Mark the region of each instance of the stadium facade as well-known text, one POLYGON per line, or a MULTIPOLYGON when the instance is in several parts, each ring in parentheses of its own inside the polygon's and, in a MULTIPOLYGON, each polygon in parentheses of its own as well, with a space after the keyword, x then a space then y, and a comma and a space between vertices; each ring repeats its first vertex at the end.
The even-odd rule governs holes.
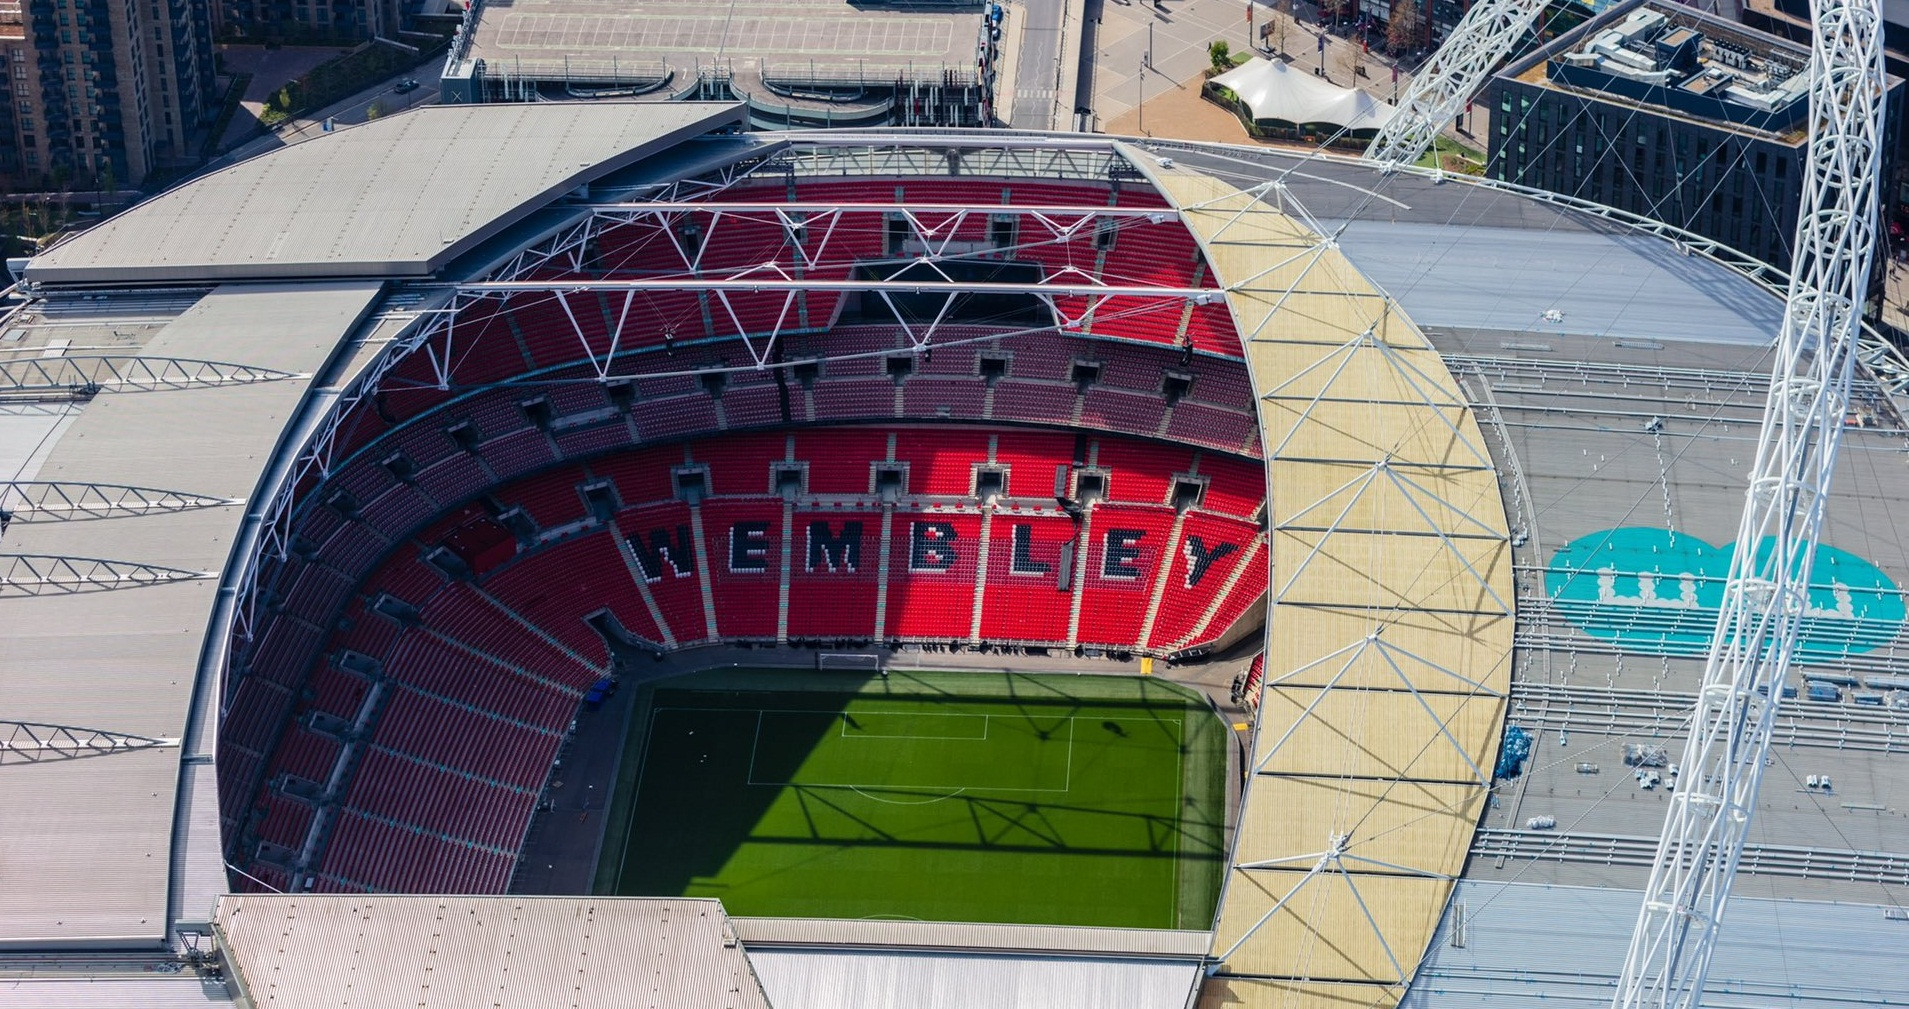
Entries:
MULTIPOLYGON (((428 1005, 483 990, 505 1005, 636 992, 677 1005, 971 1005, 1522 1005, 1606 998, 1676 770, 1666 758, 1700 668, 1782 301, 1747 257, 1532 191, 1262 151, 1073 135, 923 131, 744 133, 736 104, 589 102, 427 108, 260 157, 169 192, 31 260, 1 334, 0 461, 7 469, 0 644, 0 967, 17 979, 0 1003, 317 1003, 341 982, 418 997, 420 977, 455 978, 428 1005), (707 900, 524 896, 580 710, 611 676, 729 662, 747 655, 882 654, 890 664, 1149 672, 1214 691, 1258 652, 1238 734, 1218 912, 1194 928, 740 917, 707 900), (462 937, 455 953, 411 939, 428 925, 462 937)), ((1712 990, 1770 1005, 1892 1004, 1909 867, 1900 766, 1909 731, 1897 653, 1909 559, 1890 513, 1904 492, 1898 359, 1873 355, 1852 413, 1804 654, 1712 990)))

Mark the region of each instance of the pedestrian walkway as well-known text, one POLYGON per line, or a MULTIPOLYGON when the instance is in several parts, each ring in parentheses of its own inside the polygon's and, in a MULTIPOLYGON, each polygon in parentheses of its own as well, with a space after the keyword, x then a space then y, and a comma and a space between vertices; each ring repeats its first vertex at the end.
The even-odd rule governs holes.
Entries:
MULTIPOLYGON (((1259 0, 1249 3, 1245 0, 1169 0, 1163 10, 1148 0, 1104 0, 1091 27, 1095 61, 1092 76, 1093 105, 1099 130, 1110 133, 1245 142, 1247 134, 1228 111, 1200 99, 1199 86, 1211 64, 1208 48, 1213 41, 1226 41, 1234 54, 1253 53, 1262 39, 1298 69, 1318 70, 1325 80, 1342 87, 1356 87, 1386 102, 1395 102, 1409 88, 1416 59, 1401 60, 1395 77, 1393 60, 1377 49, 1370 51, 1350 37, 1324 32, 1307 12, 1296 20, 1283 2, 1278 10, 1259 0), (1274 27, 1262 38, 1261 27, 1270 23, 1274 27), (1144 117, 1135 111, 1144 102, 1144 117)), ((1460 129, 1447 129, 1447 136, 1474 148, 1483 146, 1486 119, 1483 106, 1478 106, 1460 129)))

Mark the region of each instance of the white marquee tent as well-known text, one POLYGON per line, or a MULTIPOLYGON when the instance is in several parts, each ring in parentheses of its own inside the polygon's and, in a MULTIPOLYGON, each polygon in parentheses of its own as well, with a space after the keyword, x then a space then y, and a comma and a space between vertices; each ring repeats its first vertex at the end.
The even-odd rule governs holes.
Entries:
POLYGON ((1354 130, 1374 130, 1383 126, 1396 113, 1393 106, 1362 91, 1340 87, 1306 72, 1296 70, 1284 63, 1256 57, 1246 63, 1211 80, 1235 93, 1255 120, 1281 120, 1294 123, 1323 123, 1354 130))

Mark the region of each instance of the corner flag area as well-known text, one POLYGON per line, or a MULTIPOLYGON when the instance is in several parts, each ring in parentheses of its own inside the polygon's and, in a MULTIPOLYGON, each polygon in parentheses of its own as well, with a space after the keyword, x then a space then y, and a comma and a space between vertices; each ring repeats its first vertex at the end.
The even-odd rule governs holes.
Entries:
POLYGON ((604 878, 616 895, 719 896, 734 915, 910 919, 1198 929, 1211 927, 1223 860, 1226 727, 1197 694, 1157 679, 1096 676, 896 672, 887 677, 782 671, 707 673, 670 681, 654 691, 633 730, 604 857, 604 878))

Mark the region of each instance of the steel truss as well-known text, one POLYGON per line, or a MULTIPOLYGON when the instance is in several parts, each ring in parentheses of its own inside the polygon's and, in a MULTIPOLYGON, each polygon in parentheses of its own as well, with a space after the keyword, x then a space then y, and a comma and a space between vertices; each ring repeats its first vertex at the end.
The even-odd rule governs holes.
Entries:
POLYGON ((0 720, 0 764, 37 763, 116 754, 159 747, 177 747, 180 740, 157 738, 90 728, 4 720, 0 720))
MULTIPOLYGON (((1395 171, 1506 192, 1540 203, 1567 209, 1620 225, 1630 231, 1665 239, 1681 254, 1701 256, 1737 272, 1760 287, 1781 297, 1788 295, 1789 275, 1786 271, 1714 239, 1648 217, 1568 195, 1481 176, 1449 176, 1438 169, 1402 164, 1394 166, 1395 171)), ((1909 415, 1904 398, 1909 396, 1909 357, 1882 335, 1864 323, 1856 352, 1857 358, 1881 389, 1888 393, 1899 415, 1909 415)), ((1150 139, 1148 149, 1202 150, 1192 144, 1150 139)), ((1214 144, 1205 147, 1233 148, 1249 154, 1264 155, 1263 149, 1214 144)), ((1336 160, 1342 157, 1323 153, 1312 156, 1336 160)))
POLYGON ((243 504, 244 500, 141 487, 80 482, 21 482, 0 483, 0 529, 13 522, 67 521, 182 511, 243 504))
POLYGON ((1364 155, 1387 171, 1402 165, 1412 165, 1431 148, 1436 138, 1477 92, 1488 74, 1529 31, 1546 4, 1541 0, 1476 0, 1444 42, 1412 80, 1394 115, 1377 133, 1364 155))
POLYGON ((240 364, 163 357, 102 355, 0 360, 0 400, 58 395, 74 398, 88 398, 100 392, 133 392, 212 387, 310 377, 286 372, 240 364))
POLYGON ((135 562, 52 555, 13 554, 0 556, 0 597, 17 596, 63 595, 165 584, 182 581, 217 577, 217 572, 183 570, 135 562))
MULTIPOLYGON (((646 219, 661 226, 676 256, 669 267, 683 275, 656 287, 684 291, 684 279, 700 279, 721 305, 725 293, 778 287, 791 302, 797 291, 817 287, 785 263, 733 270, 718 277, 698 276, 699 256, 722 217, 769 219, 800 237, 802 271, 825 264, 847 267, 861 260, 844 247, 846 215, 900 214, 922 251, 896 265, 919 264, 934 272, 940 262, 972 253, 953 238, 963 222, 977 216, 1014 215, 1021 225, 1015 248, 1090 237, 1103 219, 1113 226, 1177 219, 1178 212, 1167 208, 1015 206, 890 205, 819 201, 729 206, 707 200, 739 183, 812 170, 836 174, 857 157, 832 146, 810 150, 783 143, 761 160, 729 163, 704 176, 629 191, 655 200, 587 207, 581 220, 505 260, 483 281, 458 286, 438 307, 418 309, 416 322, 389 343, 382 354, 333 399, 262 514, 257 550, 248 555, 239 575, 232 636, 243 645, 255 640, 259 630, 258 602, 262 568, 289 560, 296 492, 329 479, 341 462, 339 439, 342 424, 360 402, 383 388, 394 368, 416 354, 425 356, 434 388, 449 389, 456 360, 469 351, 471 338, 457 324, 464 311, 481 302, 528 296, 555 298, 577 328, 582 359, 604 383, 615 377, 612 362, 632 352, 613 331, 609 347, 599 351, 585 336, 568 298, 580 292, 622 294, 625 314, 634 306, 641 282, 607 283, 588 277, 593 242, 605 230, 646 219), (697 250, 691 250, 669 226, 693 213, 706 228, 697 250), (552 268, 579 274, 578 279, 528 285, 521 278, 552 268)), ((1140 310, 1219 300, 1224 294, 1216 288, 1125 287, 1099 282, 1083 271, 1037 291, 1064 322, 1077 324, 1116 296, 1140 310)), ((1042 141, 1023 151, 1026 173, 1104 179, 1127 165, 1111 141, 1083 143, 1076 137, 1066 145, 1042 141)), ((908 174, 949 173, 947 134, 927 133, 929 151, 912 150, 914 136, 887 131, 869 142, 887 146, 877 162, 908 174), (921 154, 934 164, 890 162, 904 154, 921 154)), ((888 297, 902 289, 929 290, 948 280, 936 282, 855 281, 856 289, 888 297)), ((766 367, 783 330, 746 336, 754 367, 766 367)), ((914 350, 927 350, 941 339, 940 321, 907 326, 914 350)), ((231 700, 238 678, 226 676, 224 698, 231 700)), ((238 648, 227 652, 228 671, 237 665, 238 648)), ((942 314, 958 294, 949 287, 942 314)))
POLYGON ((1613 1004, 1616 1009, 1682 1009, 1698 1005, 1747 835, 1782 693, 1810 597, 1810 576, 1850 400, 1863 308, 1876 247, 1884 104, 1882 24, 1878 0, 1817 0, 1811 46, 1808 150, 1788 297, 1758 446, 1735 543, 1771 546, 1735 550, 1680 768, 1684 769, 1670 804, 1613 1004))
POLYGON ((848 174, 899 176, 944 176, 968 174, 983 177, 1103 180, 1139 178, 1109 138, 988 130, 982 139, 957 131, 898 128, 884 128, 878 131, 831 132, 824 142, 802 131, 766 135, 787 145, 767 166, 790 174, 839 177, 848 174))
MULTIPOLYGON (((1278 869, 1283 867, 1310 864, 1305 873, 1227 949, 1215 955, 1214 963, 1222 964, 1236 953, 1262 928, 1284 910, 1311 884, 1323 878, 1334 877, 1346 887, 1363 919, 1370 927, 1380 949, 1402 984, 1411 974, 1392 947, 1358 885, 1360 873, 1378 873, 1386 875, 1450 881, 1454 878, 1445 874, 1363 857, 1348 852, 1353 839, 1347 834, 1335 833, 1330 836, 1328 848, 1320 852, 1234 864, 1233 869, 1278 869)), ((1418 953, 1412 952, 1407 955, 1415 960, 1418 953)))
MULTIPOLYGON (((799 296, 807 290, 877 294, 893 309, 896 294, 941 294, 940 313, 923 327, 903 323, 915 351, 929 348, 958 297, 969 294, 1025 294, 1042 300, 1065 328, 1077 327, 1116 297, 1138 310, 1179 308, 1185 303, 1206 304, 1222 297, 1216 288, 1109 284, 1086 270, 1063 271, 1054 281, 1034 284, 957 281, 940 265, 951 260, 1085 240, 1101 229, 1174 220, 1175 212, 1162 208, 1047 206, 906 205, 845 202, 724 203, 660 201, 606 205, 532 268, 556 264, 579 275, 572 278, 482 281, 458 286, 459 297, 503 297, 542 294, 553 295, 578 336, 580 349, 604 379, 610 377, 609 360, 621 352, 621 328, 642 292, 699 292, 712 299, 714 309, 741 335, 755 366, 766 367, 784 333, 816 329, 799 325, 799 296), (659 262, 646 262, 643 277, 628 279, 590 276, 598 267, 588 259, 594 240, 605 230, 641 223, 665 238, 650 250, 659 262), (715 269, 704 264, 705 253, 733 222, 774 225, 784 233, 786 262, 776 261, 715 269), (919 266, 934 279, 835 279, 846 270, 869 262, 850 237, 865 235, 867 226, 885 227, 892 219, 906 224, 909 253, 875 262, 898 270, 919 266), (623 294, 609 348, 594 348, 568 298, 574 293, 623 294), (782 303, 770 331, 753 333, 743 323, 731 295, 740 293, 781 293, 782 303), (1016 243, 1003 249, 957 236, 1005 216, 1018 221, 1016 243), (682 230, 693 223, 701 240, 689 242, 682 230), (837 276, 825 280, 809 274, 823 269, 837 276), (1062 304, 1061 298, 1087 299, 1081 304, 1062 304)), ((441 388, 448 388, 450 366, 457 358, 447 336, 444 355, 431 358, 441 388)))
MULTIPOLYGON (((1454 780, 1400 777, 1398 781, 1483 795, 1491 788, 1491 767, 1466 749, 1458 722, 1471 703, 1504 704, 1506 694, 1476 668, 1461 668, 1425 644, 1422 629, 1393 630, 1421 612, 1462 620, 1509 620, 1513 614, 1511 588, 1475 563, 1508 542, 1502 516, 1458 503, 1440 489, 1463 477, 1495 482, 1496 466, 1480 438, 1463 424, 1471 405, 1429 356, 1432 349, 1381 289, 1332 292, 1347 316, 1308 330, 1291 319, 1312 313, 1335 267, 1336 231, 1313 216, 1283 181, 1277 179, 1182 207, 1207 245, 1278 238, 1261 267, 1224 281, 1250 358, 1255 344, 1284 344, 1307 349, 1287 351, 1278 375, 1256 375, 1258 399, 1278 412, 1284 435, 1267 444, 1268 479, 1274 483, 1329 465, 1339 474, 1272 516, 1269 542, 1287 541, 1289 556, 1276 560, 1269 589, 1269 636, 1284 621, 1300 627, 1310 612, 1369 614, 1363 632, 1282 673, 1268 665, 1265 696, 1283 695, 1293 708, 1273 721, 1262 703, 1244 793, 1249 797, 1275 779, 1318 775, 1318 722, 1332 723, 1337 703, 1351 696, 1388 699, 1400 712, 1396 733, 1423 733, 1422 757, 1436 749, 1454 771, 1454 780), (1406 537, 1437 542, 1436 554, 1464 584, 1462 611, 1426 609, 1413 588, 1375 589, 1364 600, 1323 587, 1352 545, 1406 537), (1375 442, 1321 459, 1309 433, 1335 424, 1347 406, 1411 410, 1413 430, 1436 430, 1445 450, 1429 455, 1409 437, 1374 435, 1375 442), (1276 211, 1281 221, 1270 229, 1265 217, 1276 211)), ((1384 959, 1360 985, 1380 1000, 1403 992, 1424 951, 1401 947, 1397 922, 1381 920, 1365 894, 1398 878, 1450 881, 1438 868, 1373 857, 1401 827, 1367 828, 1365 816, 1333 810, 1319 851, 1248 860, 1233 849, 1228 888, 1246 877, 1275 901, 1208 957, 1207 974, 1219 974, 1277 920, 1290 917, 1322 944, 1373 942, 1384 959), (1350 904, 1327 928, 1319 914, 1330 900, 1350 904)), ((1298 953, 1278 978, 1310 978, 1298 953)))

